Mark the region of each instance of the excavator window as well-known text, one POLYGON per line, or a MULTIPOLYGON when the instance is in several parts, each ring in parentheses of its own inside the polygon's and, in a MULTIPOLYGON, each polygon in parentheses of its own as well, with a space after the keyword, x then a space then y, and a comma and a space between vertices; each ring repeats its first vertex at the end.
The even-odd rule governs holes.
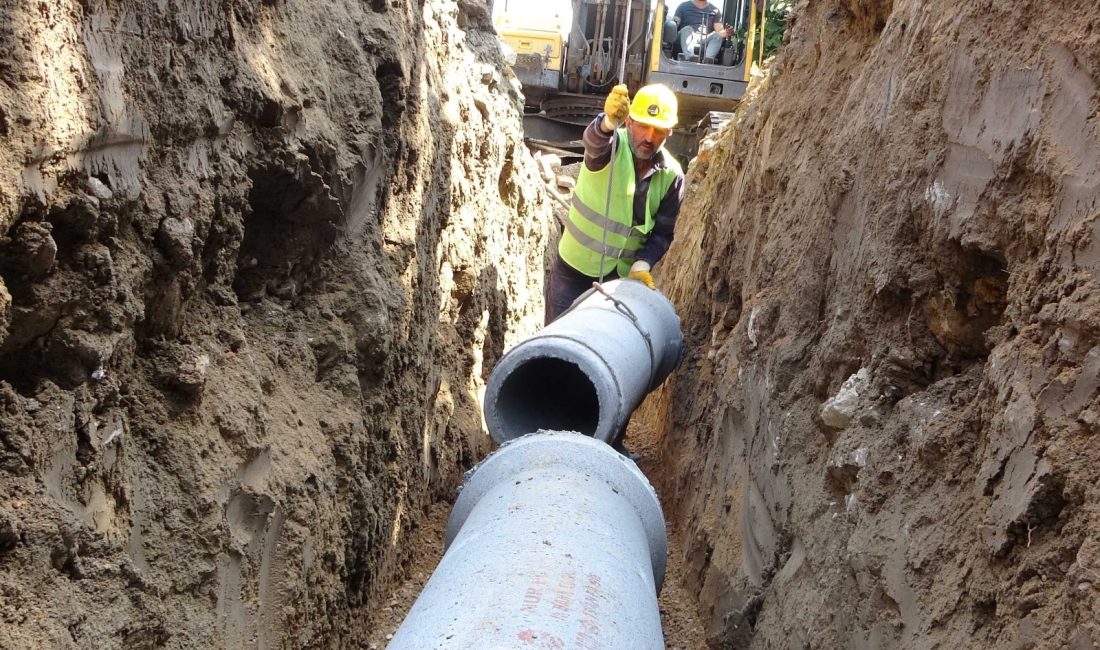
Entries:
MULTIPOLYGON (((733 28, 733 34, 724 41, 715 60, 715 64, 729 66, 739 64, 744 53, 743 34, 749 10, 749 0, 709 0, 722 11, 722 22, 733 28)), ((672 20, 674 13, 683 0, 669 0, 665 4, 666 18, 666 26, 663 32, 662 53, 667 57, 679 61, 702 62, 702 52, 683 52, 677 28, 672 20)))

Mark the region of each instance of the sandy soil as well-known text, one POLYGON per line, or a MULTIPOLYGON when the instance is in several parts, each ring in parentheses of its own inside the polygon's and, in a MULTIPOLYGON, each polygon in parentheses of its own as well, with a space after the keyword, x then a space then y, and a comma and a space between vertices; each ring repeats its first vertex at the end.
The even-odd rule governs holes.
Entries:
POLYGON ((451 491, 463 470, 488 450, 476 401, 486 373, 507 344, 541 322, 542 255, 551 217, 521 140, 518 91, 499 53, 484 1, 338 1, 0 2, 0 648, 177 648, 362 647, 362 618, 389 599, 390 583, 403 572, 427 504, 451 491))
POLYGON ((699 593, 708 640, 716 647, 852 648, 931 647, 1093 648, 1100 644, 1100 603, 1095 576, 1100 560, 1100 427, 1100 255, 1100 156, 1100 8, 1094 3, 960 3, 899 0, 826 0, 800 3, 784 49, 727 128, 689 171, 689 193, 673 248, 654 274, 676 303, 688 337, 688 357, 660 395, 650 396, 643 420, 662 435, 664 493, 671 517, 688 542, 689 584, 699 593))
POLYGON ((368 617, 366 622, 369 633, 368 647, 374 650, 383 649, 401 623, 443 556, 444 538, 452 504, 438 500, 428 510, 413 546, 413 553, 403 571, 407 577, 391 590, 388 600, 375 609, 368 617))

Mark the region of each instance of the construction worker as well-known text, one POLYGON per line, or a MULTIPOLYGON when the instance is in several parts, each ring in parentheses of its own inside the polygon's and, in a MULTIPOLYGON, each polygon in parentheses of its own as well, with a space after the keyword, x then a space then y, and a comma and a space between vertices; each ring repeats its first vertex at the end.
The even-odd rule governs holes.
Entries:
POLYGON ((684 58, 690 62, 701 62, 705 64, 714 64, 725 39, 733 34, 733 28, 729 25, 723 25, 721 21, 722 15, 720 9, 706 0, 686 0, 679 5, 672 16, 665 21, 665 41, 671 41, 670 34, 677 33, 684 58))
POLYGON ((684 191, 684 176, 680 165, 663 146, 677 120, 677 100, 671 90, 659 83, 641 88, 631 103, 626 85, 615 86, 605 101, 604 110, 584 131, 585 156, 547 287, 545 318, 547 325, 566 310, 583 293, 591 288, 594 280, 626 277, 643 282, 651 289, 656 288, 650 272, 670 247, 684 191))

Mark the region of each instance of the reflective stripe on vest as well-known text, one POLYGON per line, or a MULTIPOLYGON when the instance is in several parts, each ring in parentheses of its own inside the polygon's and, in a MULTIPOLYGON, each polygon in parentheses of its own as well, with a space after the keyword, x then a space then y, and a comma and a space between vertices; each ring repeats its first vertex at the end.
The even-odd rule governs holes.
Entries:
POLYGON ((565 230, 559 243, 559 255, 569 266, 590 277, 600 277, 616 269, 620 277, 625 277, 634 261, 636 251, 642 247, 649 232, 653 229, 655 212, 668 189, 680 173, 679 164, 662 148, 665 165, 651 176, 647 198, 644 224, 633 226, 635 179, 633 157, 627 144, 627 134, 624 128, 617 132, 618 141, 614 160, 599 171, 592 171, 582 164, 568 217, 564 222, 565 230), (608 187, 611 164, 615 164, 614 175, 614 187, 608 187), (611 190, 609 217, 603 214, 611 190), (601 257, 605 261, 600 269, 601 257))
MULTIPOLYGON (((595 251, 598 255, 600 250, 606 250, 605 255, 609 261, 621 258, 625 248, 615 247, 610 244, 610 239, 605 249, 602 239, 595 239, 584 232, 569 218, 567 217, 561 220, 568 235, 572 236, 582 247, 591 251, 595 251)), ((627 249, 632 252, 637 250, 642 246, 640 240, 627 242, 634 247, 627 249)), ((574 208, 583 211, 588 209, 574 197, 573 204, 574 208)), ((597 215, 600 221, 606 222, 605 218, 601 215, 597 215)), ((620 228, 622 224, 615 223, 612 227, 620 228)), ((559 254, 562 247, 559 242, 559 254)), ((610 228, 608 232, 615 232, 610 228)), ((600 274, 597 272, 593 277, 600 274)))

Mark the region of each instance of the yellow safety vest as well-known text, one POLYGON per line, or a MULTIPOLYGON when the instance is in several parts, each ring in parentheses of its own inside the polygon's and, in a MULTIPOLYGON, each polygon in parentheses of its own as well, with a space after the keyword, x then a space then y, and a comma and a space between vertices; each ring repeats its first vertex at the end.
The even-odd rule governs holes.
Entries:
POLYGON ((680 164, 662 147, 665 165, 652 175, 647 195, 644 224, 633 226, 633 212, 635 188, 635 172, 626 129, 619 129, 617 135, 619 139, 614 160, 599 171, 591 171, 582 164, 565 227, 558 248, 560 258, 580 273, 595 278, 617 269, 619 277, 626 277, 638 251, 644 244, 648 234, 653 229, 655 212, 667 191, 681 172, 680 164), (608 177, 614 164, 614 185, 611 189, 609 217, 604 215, 608 192, 608 177), (602 256, 604 260, 603 269, 599 268, 602 256))

